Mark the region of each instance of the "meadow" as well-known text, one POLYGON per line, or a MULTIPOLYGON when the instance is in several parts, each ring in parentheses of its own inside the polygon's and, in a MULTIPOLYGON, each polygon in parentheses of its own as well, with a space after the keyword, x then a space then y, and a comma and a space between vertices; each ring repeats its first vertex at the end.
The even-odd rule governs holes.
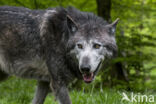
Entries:
MULTIPOLYGON (((73 104, 156 104, 156 102, 151 102, 153 103, 147 102, 136 102, 122 101, 123 96, 122 94, 123 92, 127 94, 130 98, 131 91, 129 92, 122 90, 118 90, 114 88, 95 89, 93 86, 92 88, 88 89, 90 90, 84 88, 81 90, 72 90, 71 89, 70 94, 73 104), (87 90, 86 92, 84 91, 87 90)), ((0 83, 0 104, 30 104, 34 94, 36 86, 36 81, 32 80, 21 79, 19 78, 12 77, 7 80, 3 82, 0 83)), ((51 93, 47 96, 47 97, 44 104, 58 104, 54 97, 51 93)), ((154 95, 154 93, 152 92, 146 91, 142 94, 145 95, 154 95)), ((156 101, 156 98, 153 99, 156 101)))

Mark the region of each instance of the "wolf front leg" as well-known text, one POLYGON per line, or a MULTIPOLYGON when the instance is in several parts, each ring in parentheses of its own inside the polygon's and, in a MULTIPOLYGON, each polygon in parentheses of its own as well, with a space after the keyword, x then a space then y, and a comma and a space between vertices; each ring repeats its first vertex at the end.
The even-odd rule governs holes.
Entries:
POLYGON ((52 89, 54 93, 56 98, 59 102, 61 104, 72 104, 72 103, 69 96, 68 90, 65 84, 64 84, 60 82, 55 81, 51 81, 50 86, 52 89))
POLYGON ((39 81, 38 84, 35 94, 35 96, 33 100, 32 104, 43 104, 46 97, 48 93, 49 92, 50 92, 49 82, 47 82, 39 81))

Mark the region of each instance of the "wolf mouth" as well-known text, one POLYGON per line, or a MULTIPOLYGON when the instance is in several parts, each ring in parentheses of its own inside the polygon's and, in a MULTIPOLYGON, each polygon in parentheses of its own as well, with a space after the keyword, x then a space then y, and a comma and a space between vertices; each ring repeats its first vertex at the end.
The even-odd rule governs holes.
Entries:
POLYGON ((90 83, 94 80, 95 76, 98 71, 99 68, 101 64, 101 60, 97 67, 95 71, 94 72, 86 73, 82 73, 83 79, 85 83, 90 83))

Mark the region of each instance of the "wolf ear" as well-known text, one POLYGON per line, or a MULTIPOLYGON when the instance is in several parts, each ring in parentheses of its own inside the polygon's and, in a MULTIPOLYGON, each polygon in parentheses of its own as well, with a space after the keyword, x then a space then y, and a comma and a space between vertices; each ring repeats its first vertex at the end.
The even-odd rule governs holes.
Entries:
POLYGON ((109 33, 113 35, 114 33, 115 35, 116 27, 116 26, 119 20, 119 18, 117 18, 114 22, 108 25, 105 26, 108 27, 109 31, 109 33))
POLYGON ((67 25, 68 27, 70 32, 73 33, 77 31, 78 30, 78 26, 74 20, 68 15, 67 16, 67 25))

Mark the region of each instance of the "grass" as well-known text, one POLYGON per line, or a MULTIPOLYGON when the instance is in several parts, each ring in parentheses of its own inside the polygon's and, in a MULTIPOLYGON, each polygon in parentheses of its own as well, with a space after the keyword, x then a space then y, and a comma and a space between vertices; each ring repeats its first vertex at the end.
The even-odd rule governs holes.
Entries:
MULTIPOLYGON (((26 80, 12 77, 8 80, 4 82, 0 83, 0 104, 31 104, 31 101, 33 97, 36 86, 36 81, 30 80, 26 80)), ((100 91, 95 89, 91 89, 89 92, 79 91, 74 90, 70 91, 70 94, 72 101, 73 104, 156 104, 156 102, 155 103, 147 103, 143 102, 138 103, 134 103, 126 101, 123 102, 121 101, 122 97, 122 92, 124 92, 129 95, 130 95, 130 92, 120 91, 118 91, 114 89, 101 89, 100 91)), ((53 94, 49 94, 46 99, 46 100, 44 104, 59 104, 53 99, 55 98, 51 95, 53 94)), ((149 94, 148 92, 145 94, 149 94)), ((155 102, 156 100, 156 98, 155 97, 155 102)))

